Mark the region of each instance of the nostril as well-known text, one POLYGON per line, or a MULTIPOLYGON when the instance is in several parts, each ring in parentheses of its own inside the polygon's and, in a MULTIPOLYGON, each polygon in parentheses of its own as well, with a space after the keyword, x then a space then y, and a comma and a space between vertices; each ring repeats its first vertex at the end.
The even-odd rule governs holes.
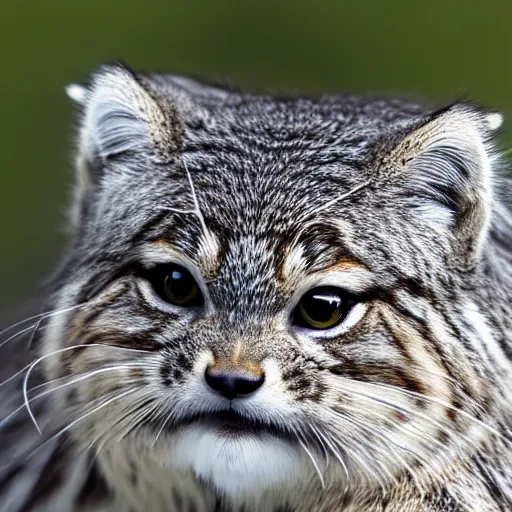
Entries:
POLYGON ((260 375, 254 375, 250 377, 235 378, 235 388, 239 395, 245 395, 250 394, 257 390, 264 382, 264 375, 263 373, 260 375))
POLYGON ((205 381, 212 389, 230 400, 240 396, 246 396, 253 393, 263 384, 265 377, 263 373, 259 374, 245 371, 235 370, 216 369, 215 367, 209 366, 205 372, 205 381))

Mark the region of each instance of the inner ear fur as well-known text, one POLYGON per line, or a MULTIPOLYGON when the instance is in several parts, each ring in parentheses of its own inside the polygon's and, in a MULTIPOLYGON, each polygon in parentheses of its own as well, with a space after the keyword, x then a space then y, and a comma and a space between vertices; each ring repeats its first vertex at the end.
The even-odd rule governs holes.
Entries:
POLYGON ((435 223, 453 234, 454 244, 454 256, 465 266, 473 264, 477 258, 487 235, 493 200, 491 163, 494 149, 490 141, 493 132, 501 123, 497 123, 500 115, 484 113, 467 104, 456 104, 431 114, 428 118, 401 137, 390 149, 380 156, 377 165, 380 173, 397 185, 400 198, 427 221, 435 223))
POLYGON ((149 166, 172 162, 180 152, 183 136, 183 122, 175 99, 160 93, 153 87, 149 78, 144 75, 138 75, 122 64, 114 64, 101 67, 94 71, 85 85, 69 85, 66 90, 68 94, 80 107, 80 125, 78 134, 76 163, 77 171, 77 182, 71 215, 73 225, 79 224, 86 197, 107 172, 143 172, 149 166))
POLYGON ((80 152, 87 158, 92 161, 96 158, 106 161, 126 153, 145 152, 144 156, 154 159, 168 159, 172 153, 179 149, 179 141, 182 129, 176 107, 164 98, 158 98, 155 92, 151 90, 149 81, 143 76, 139 76, 124 66, 117 64, 100 68, 92 74, 82 100, 83 111, 80 135, 80 152))

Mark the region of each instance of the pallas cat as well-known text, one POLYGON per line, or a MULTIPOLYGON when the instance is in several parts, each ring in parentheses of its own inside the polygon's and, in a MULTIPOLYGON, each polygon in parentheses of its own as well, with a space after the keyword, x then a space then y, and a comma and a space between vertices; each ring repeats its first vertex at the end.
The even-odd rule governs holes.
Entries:
POLYGON ((178 76, 134 72, 119 63, 95 69, 86 84, 67 87, 79 110, 75 188, 69 214, 69 246, 54 276, 43 312, 1 332, 0 511, 237 512, 502 512, 512 510, 512 323, 512 216, 509 209, 510 187, 496 141, 502 116, 459 101, 437 109, 414 102, 352 95, 281 96, 240 92, 178 76))

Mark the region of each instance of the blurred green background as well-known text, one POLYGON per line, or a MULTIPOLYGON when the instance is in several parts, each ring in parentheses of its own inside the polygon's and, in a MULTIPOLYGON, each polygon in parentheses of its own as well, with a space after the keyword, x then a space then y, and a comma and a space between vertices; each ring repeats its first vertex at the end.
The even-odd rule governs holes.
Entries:
MULTIPOLYGON (((1 122, 0 212, 2 249, 0 255, 0 305, 4 310, 14 308, 35 292, 63 249, 64 216, 73 175, 71 163, 74 109, 62 90, 66 83, 83 80, 94 65, 120 58, 136 69, 177 72, 231 80, 251 87, 298 91, 369 91, 418 94, 439 102, 463 96, 512 116, 512 0, 422 0, 365 0, 269 1, 201 0, 89 1, 57 0, 4 2, 0 8, 1 122)), ((508 127, 501 138, 504 149, 510 145, 512 133, 508 127)))

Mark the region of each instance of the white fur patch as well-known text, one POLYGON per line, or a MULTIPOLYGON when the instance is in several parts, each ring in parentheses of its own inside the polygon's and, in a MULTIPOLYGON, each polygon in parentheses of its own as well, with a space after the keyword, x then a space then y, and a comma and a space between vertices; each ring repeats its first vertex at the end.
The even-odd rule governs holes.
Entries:
POLYGON ((499 113, 491 113, 486 116, 486 118, 488 125, 489 129, 494 131, 501 127, 503 125, 504 119, 503 115, 499 113))
POLYGON ((68 97, 75 102, 81 105, 85 103, 87 91, 85 87, 81 85, 77 84, 70 84, 65 87, 65 91, 68 97))
MULTIPOLYGON (((183 472, 192 471, 196 476, 208 481, 230 496, 248 495, 295 482, 313 478, 315 474, 315 468, 299 443, 292 443, 271 433, 263 433, 255 435, 227 435, 211 427, 194 424, 175 433, 161 435, 150 455, 160 466, 183 472)), ((262 363, 266 377, 264 385, 252 397, 232 400, 231 407, 240 414, 248 418, 263 418, 283 427, 294 425, 292 418, 296 409, 287 398, 288 392, 283 384, 277 365, 268 359, 262 363)), ((211 354, 207 350, 197 358, 189 381, 175 398, 173 409, 184 415, 202 412, 226 410, 229 406, 228 402, 208 388, 202 377, 205 367, 211 359, 211 354)))
POLYGON ((159 452, 162 464, 169 463, 181 470, 192 469, 197 476, 210 482, 221 490, 231 495, 259 493, 263 490, 288 482, 295 482, 308 476, 303 454, 298 447, 271 435, 260 436, 225 437, 209 429, 193 426, 183 431, 174 438, 168 454, 159 452))

